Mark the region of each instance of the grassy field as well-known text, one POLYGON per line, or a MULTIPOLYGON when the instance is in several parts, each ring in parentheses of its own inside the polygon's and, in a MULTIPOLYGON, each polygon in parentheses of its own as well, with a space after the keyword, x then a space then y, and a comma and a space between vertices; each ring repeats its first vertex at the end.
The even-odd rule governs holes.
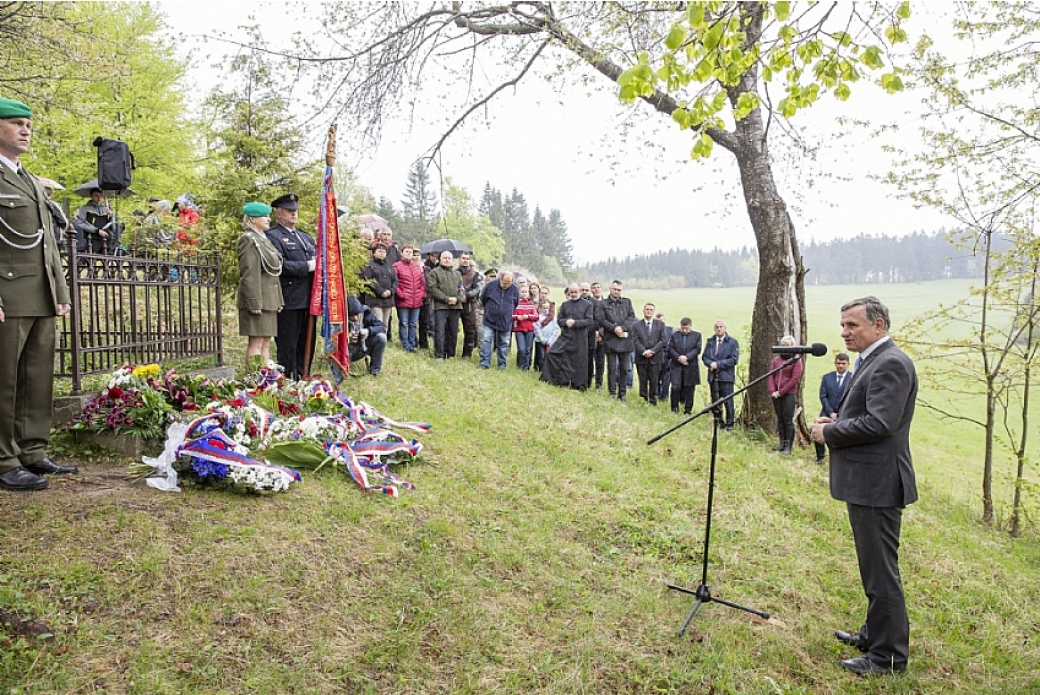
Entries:
MULTIPOLYGON (((549 387, 530 374, 477 370, 474 363, 440 362, 391 348, 381 377, 353 379, 344 389, 392 417, 431 421, 420 461, 400 471, 419 488, 398 500, 365 495, 338 477, 312 476, 283 496, 245 497, 201 491, 167 494, 124 482, 120 460, 79 452, 82 475, 54 480, 49 492, 0 496, 0 693, 1026 693, 1040 692, 1040 624, 1030 611, 1040 598, 1040 552, 1035 534, 1017 540, 977 524, 977 451, 967 434, 920 414, 913 437, 922 498, 904 516, 902 564, 912 627, 910 668, 906 676, 869 680, 845 674, 836 663, 855 654, 831 638, 832 629, 857 627, 865 609, 844 507, 828 495, 827 474, 808 451, 782 458, 754 433, 722 433, 708 579, 716 596, 771 612, 768 622, 714 603, 700 609, 684 639, 675 632, 693 602, 663 584, 698 585, 704 527, 710 425, 698 420, 651 447, 645 441, 677 421, 667 410, 549 387)), ((747 290, 655 295, 670 321, 687 312, 700 330, 722 315, 740 336, 752 293, 747 290)), ((813 340, 835 344, 837 306, 862 288, 814 288, 810 301, 813 340)), ((953 288, 884 286, 896 321, 953 288)))

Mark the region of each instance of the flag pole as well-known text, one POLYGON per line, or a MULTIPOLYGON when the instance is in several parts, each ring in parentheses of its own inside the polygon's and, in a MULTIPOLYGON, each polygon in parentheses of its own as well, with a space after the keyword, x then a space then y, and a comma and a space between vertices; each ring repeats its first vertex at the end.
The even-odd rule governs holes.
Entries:
MULTIPOLYGON (((323 352, 334 380, 338 385, 349 370, 349 333, 345 330, 349 322, 338 231, 338 212, 335 198, 334 171, 337 126, 333 124, 329 129, 326 150, 326 163, 317 228, 317 242, 318 254, 316 259, 314 281, 312 285, 310 313, 312 317, 322 316, 321 336, 323 341, 323 352)), ((307 328, 312 347, 317 338, 314 322, 307 328)))

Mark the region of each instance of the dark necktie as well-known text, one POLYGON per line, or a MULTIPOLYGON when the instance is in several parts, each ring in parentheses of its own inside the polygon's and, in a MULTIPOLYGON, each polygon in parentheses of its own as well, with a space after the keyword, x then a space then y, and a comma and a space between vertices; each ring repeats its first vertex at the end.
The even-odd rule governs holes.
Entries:
POLYGON ((19 166, 17 170, 17 173, 20 178, 32 187, 32 179, 28 173, 23 167, 19 166))
POLYGON ((837 383, 838 383, 839 391, 842 387, 844 378, 844 374, 838 376, 837 383))
POLYGON ((686 349, 686 334, 681 334, 681 347, 683 352, 685 353, 686 349))

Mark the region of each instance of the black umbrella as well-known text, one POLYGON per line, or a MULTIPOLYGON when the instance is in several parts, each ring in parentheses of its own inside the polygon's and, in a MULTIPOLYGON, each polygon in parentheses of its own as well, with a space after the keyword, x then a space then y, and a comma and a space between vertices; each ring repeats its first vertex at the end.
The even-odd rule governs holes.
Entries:
POLYGON ((420 252, 423 255, 431 253, 441 254, 445 251, 449 251, 456 257, 465 252, 472 252, 471 247, 464 243, 453 239, 440 239, 428 243, 421 247, 420 252))
MULTIPOLYGON (((92 179, 75 188, 72 192, 85 198, 90 198, 92 190, 100 190, 97 179, 92 179)), ((117 192, 118 197, 127 198, 137 193, 129 188, 125 188, 117 192)))

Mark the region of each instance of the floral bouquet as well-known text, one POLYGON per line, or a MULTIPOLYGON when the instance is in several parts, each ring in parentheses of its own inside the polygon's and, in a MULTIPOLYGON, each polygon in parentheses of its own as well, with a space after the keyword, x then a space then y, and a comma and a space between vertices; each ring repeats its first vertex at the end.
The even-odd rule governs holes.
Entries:
MULTIPOLYGON (((142 464, 136 467, 137 472, 148 472, 147 484, 158 489, 179 492, 178 481, 183 480, 199 485, 256 493, 285 491, 294 482, 299 482, 301 478, 297 471, 250 458, 248 448, 231 436, 228 431, 243 433, 242 420, 224 410, 200 416, 188 424, 176 423, 169 428, 164 451, 158 458, 145 457, 142 464)), ((257 431, 257 436, 262 439, 264 434, 257 431)))
POLYGON ((131 426, 135 421, 120 404, 123 397, 146 411, 153 401, 162 412, 166 441, 163 454, 134 465, 130 474, 146 479, 150 486, 165 490, 179 490, 178 481, 257 492, 282 491, 301 478, 295 469, 319 471, 327 467, 348 476, 366 491, 376 491, 396 498, 401 490, 414 490, 414 486, 391 472, 389 465, 413 461, 423 449, 420 441, 397 434, 395 428, 426 432, 431 425, 420 422, 398 422, 384 416, 367 403, 356 404, 327 380, 288 382, 278 366, 271 362, 237 382, 178 376, 172 369, 163 375, 157 365, 116 370, 109 387, 97 400, 109 404, 106 411, 88 408, 82 426, 102 430, 131 426), (183 422, 188 412, 194 420, 183 422))
POLYGON ((72 429, 89 429, 130 434, 146 439, 161 439, 171 421, 174 409, 163 394, 152 388, 150 380, 159 376, 160 368, 156 364, 135 367, 125 366, 114 372, 106 388, 88 402, 83 411, 73 424, 72 429))

